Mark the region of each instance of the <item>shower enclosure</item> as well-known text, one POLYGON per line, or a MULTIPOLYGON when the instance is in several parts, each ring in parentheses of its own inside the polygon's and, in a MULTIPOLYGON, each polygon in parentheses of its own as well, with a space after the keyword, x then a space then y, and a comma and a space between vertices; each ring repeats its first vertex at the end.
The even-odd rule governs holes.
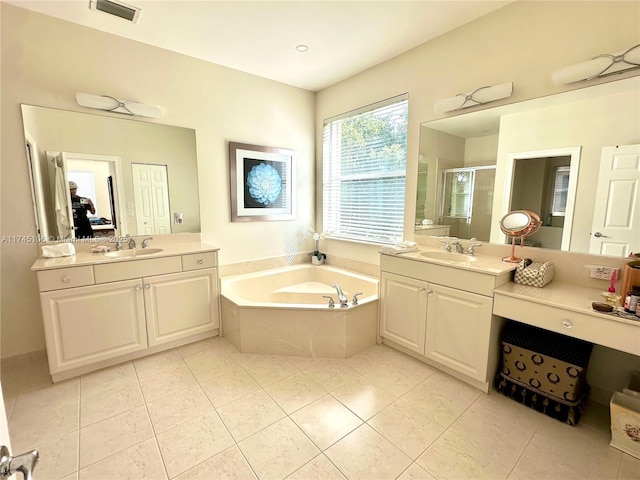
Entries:
POLYGON ((473 238, 482 241, 489 241, 490 234, 495 172, 495 166, 488 166, 484 167, 473 167, 446 169, 441 171, 440 193, 441 192, 439 213, 441 225, 451 225, 450 236, 467 239, 473 238))

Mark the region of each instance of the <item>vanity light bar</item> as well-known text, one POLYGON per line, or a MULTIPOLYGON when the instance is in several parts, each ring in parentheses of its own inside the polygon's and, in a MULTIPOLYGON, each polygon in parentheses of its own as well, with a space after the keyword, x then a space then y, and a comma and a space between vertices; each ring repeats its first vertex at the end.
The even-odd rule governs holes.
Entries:
POLYGON ((640 43, 626 50, 612 54, 605 54, 599 55, 587 61, 566 67, 552 73, 552 81, 557 84, 567 84, 584 80, 590 80, 634 69, 640 68, 640 43))
POLYGON ((160 118, 163 113, 160 107, 153 105, 148 105, 126 100, 122 100, 106 95, 95 95, 78 92, 76 95, 76 100, 79 105, 91 108, 134 116, 140 116, 152 118, 160 118))
POLYGON ((501 99, 510 97, 512 95, 514 86, 513 82, 506 82, 498 85, 481 87, 470 93, 460 93, 453 97, 439 100, 434 104, 434 111, 437 113, 445 113, 484 104, 501 99))
POLYGON ((90 0, 89 9, 99 11, 124 19, 133 23, 137 23, 141 13, 141 9, 115 0, 90 0))

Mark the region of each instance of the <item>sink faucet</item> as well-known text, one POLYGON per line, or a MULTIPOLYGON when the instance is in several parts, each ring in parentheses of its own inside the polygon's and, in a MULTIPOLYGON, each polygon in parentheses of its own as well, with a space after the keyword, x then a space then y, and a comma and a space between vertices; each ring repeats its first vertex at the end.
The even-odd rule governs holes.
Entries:
POLYGON ((444 251, 447 252, 451 252, 451 244, 447 241, 441 240, 441 244, 442 242, 444 245, 444 251))
POLYGON ((341 307, 345 307, 348 306, 348 301, 346 296, 339 285, 335 283, 331 286, 336 289, 338 295, 338 299, 341 307))
POLYGON ((153 237, 148 237, 144 239, 143 239, 142 243, 141 248, 148 248, 149 244, 148 243, 149 240, 153 240, 153 237))
POLYGON ((451 243, 451 246, 455 246, 456 250, 457 253, 462 254, 463 252, 463 248, 460 242, 456 241, 455 241, 451 243))
POLYGON ((128 234, 125 236, 125 240, 128 239, 128 243, 129 249, 135 249, 136 247, 136 243, 135 239, 128 234))
POLYGON ((473 243, 469 245, 466 250, 466 254, 470 256, 474 256, 475 252, 474 249, 475 247, 479 247, 483 246, 479 243, 473 243))

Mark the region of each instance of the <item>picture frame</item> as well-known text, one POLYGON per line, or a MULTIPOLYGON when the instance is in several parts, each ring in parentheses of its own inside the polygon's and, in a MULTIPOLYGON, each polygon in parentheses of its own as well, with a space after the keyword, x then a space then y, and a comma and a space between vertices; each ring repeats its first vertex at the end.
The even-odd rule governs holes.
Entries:
POLYGON ((231 213, 231 222, 295 220, 295 176, 294 151, 289 149, 254 145, 234 142, 229 142, 230 187, 231 213))

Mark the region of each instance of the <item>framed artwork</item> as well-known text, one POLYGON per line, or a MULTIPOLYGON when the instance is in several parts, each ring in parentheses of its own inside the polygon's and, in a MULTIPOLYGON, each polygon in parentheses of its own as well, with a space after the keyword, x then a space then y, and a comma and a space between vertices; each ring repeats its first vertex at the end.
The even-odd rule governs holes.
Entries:
POLYGON ((293 159, 295 151, 287 149, 261 146, 230 142, 229 147, 230 177, 231 217, 232 222, 241 221, 262 221, 295 220, 295 172, 293 159))

